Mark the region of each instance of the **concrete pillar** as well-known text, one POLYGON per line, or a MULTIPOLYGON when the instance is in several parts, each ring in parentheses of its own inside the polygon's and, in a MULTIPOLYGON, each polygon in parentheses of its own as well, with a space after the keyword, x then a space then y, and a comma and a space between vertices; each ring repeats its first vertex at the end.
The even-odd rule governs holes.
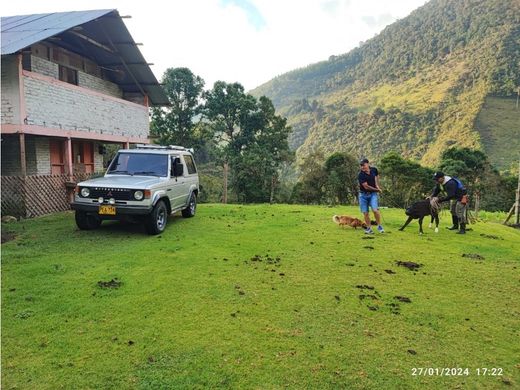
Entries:
POLYGON ((65 142, 65 160, 66 172, 69 176, 69 181, 73 181, 73 162, 72 147, 72 143, 71 138, 67 138, 65 142))
POLYGON ((25 141, 25 134, 23 133, 19 133, 20 158, 20 162, 21 176, 23 177, 27 176, 26 154, 25 141))

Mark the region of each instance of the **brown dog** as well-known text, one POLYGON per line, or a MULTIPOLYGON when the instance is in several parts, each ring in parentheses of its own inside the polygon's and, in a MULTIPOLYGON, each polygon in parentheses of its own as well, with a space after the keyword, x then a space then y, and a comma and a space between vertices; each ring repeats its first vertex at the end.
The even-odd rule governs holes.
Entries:
POLYGON ((357 229, 357 227, 367 228, 366 223, 357 218, 352 217, 344 215, 334 215, 332 218, 334 222, 341 226, 349 226, 354 228, 357 229))

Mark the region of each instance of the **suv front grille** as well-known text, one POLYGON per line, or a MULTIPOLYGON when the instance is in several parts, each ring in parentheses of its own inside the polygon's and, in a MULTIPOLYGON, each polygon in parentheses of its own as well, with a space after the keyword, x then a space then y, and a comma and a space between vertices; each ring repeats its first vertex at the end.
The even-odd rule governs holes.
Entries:
POLYGON ((90 198, 98 199, 96 198, 102 197, 105 199, 113 198, 116 200, 133 200, 133 190, 128 189, 112 188, 100 188, 94 187, 96 188, 91 188, 89 199, 90 198))

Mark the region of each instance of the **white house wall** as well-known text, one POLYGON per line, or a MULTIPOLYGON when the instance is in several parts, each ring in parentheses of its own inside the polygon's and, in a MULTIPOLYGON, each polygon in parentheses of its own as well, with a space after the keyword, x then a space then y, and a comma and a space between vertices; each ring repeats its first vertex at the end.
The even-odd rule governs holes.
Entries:
POLYGON ((24 86, 26 101, 27 124, 66 130, 77 130, 92 133, 147 138, 149 131, 148 107, 118 99, 114 99, 100 94, 94 94, 63 82, 56 81, 52 82, 27 74, 24 78, 24 86))

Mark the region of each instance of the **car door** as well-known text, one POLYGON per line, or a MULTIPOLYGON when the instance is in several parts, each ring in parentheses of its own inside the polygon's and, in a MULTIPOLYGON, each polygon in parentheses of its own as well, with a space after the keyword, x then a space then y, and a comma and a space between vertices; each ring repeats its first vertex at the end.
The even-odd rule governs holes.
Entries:
MULTIPOLYGON (((186 182, 184 174, 177 176, 175 174, 175 165, 183 164, 181 157, 172 155, 170 158, 170 178, 169 182, 168 195, 172 209, 177 209, 184 205, 186 200, 185 189, 186 182)), ((185 169, 183 167, 183 172, 185 169)))

